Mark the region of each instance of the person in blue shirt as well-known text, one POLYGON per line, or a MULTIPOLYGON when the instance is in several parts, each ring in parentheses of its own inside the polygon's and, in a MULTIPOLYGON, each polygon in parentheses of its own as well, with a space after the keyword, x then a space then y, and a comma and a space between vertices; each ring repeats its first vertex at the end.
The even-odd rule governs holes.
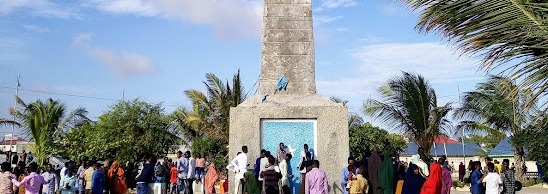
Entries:
POLYGON ((91 193, 94 194, 103 194, 105 178, 104 173, 102 172, 98 163, 94 163, 93 165, 94 171, 92 175, 91 193))
POLYGON ((178 188, 179 192, 177 193, 184 192, 182 193, 187 193, 188 185, 188 176, 189 162, 186 154, 183 155, 182 151, 178 151, 177 154, 178 159, 176 164, 178 172, 177 174, 178 180, 178 188))
POLYGON ((478 161, 474 162, 474 164, 475 168, 471 175, 471 185, 470 190, 472 194, 482 194, 483 192, 482 183, 481 179, 483 175, 483 174, 481 171, 481 163, 478 161))
POLYGON ((154 172, 154 165, 152 162, 152 156, 147 154, 144 158, 144 161, 143 168, 140 173, 136 178, 137 186, 137 194, 147 194, 148 192, 148 184, 153 182, 154 172))
POLYGON ((349 157, 348 160, 348 166, 343 168, 341 172, 341 185, 343 189, 343 193, 346 194, 348 194, 348 192, 346 189, 349 182, 353 180, 351 180, 358 172, 359 170, 360 169, 355 166, 355 158, 353 157, 349 157))
POLYGON ((258 185, 261 190, 262 190, 262 178, 260 181, 259 178, 261 170, 261 159, 266 157, 267 150, 263 149, 261 151, 260 157, 257 158, 255 163, 254 174, 255 179, 258 181, 258 185))

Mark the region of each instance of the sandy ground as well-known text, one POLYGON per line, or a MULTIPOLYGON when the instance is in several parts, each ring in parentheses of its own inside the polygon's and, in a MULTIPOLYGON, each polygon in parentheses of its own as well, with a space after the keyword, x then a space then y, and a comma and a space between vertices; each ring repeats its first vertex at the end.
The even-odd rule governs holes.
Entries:
MULTIPOLYGON (((520 191, 519 191, 515 193, 526 194, 548 194, 548 188, 545 188, 541 185, 537 185, 535 186, 529 187, 525 187, 520 191)), ((471 192, 467 191, 457 191, 453 190, 452 189, 451 194, 468 194, 471 192)))

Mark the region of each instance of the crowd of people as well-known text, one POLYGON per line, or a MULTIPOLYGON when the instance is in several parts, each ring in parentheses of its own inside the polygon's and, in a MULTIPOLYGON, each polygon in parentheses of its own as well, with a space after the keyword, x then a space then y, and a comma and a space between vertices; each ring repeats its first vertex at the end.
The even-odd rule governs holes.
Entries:
MULTIPOLYGON (((59 193, 64 194, 126 194, 129 189, 134 189, 139 194, 158 193, 150 191, 150 183, 165 183, 159 192, 174 194, 194 194, 196 183, 200 183, 205 194, 227 193, 227 182, 221 185, 221 189, 216 191, 215 184, 220 179, 224 179, 216 169, 214 163, 206 164, 206 160, 197 153, 195 159, 189 151, 184 152, 179 151, 175 160, 166 157, 162 162, 147 154, 140 163, 120 165, 117 161, 103 163, 92 160, 82 160, 78 165, 73 161, 69 161, 61 168, 47 164, 41 168, 33 161, 23 157, 14 165, 8 162, 1 163, 0 194, 36 194, 40 193, 47 194, 59 193)), ((412 156, 410 163, 399 161, 399 157, 386 154, 382 156, 375 152, 360 160, 352 157, 348 157, 348 165, 341 169, 340 189, 344 194, 449 194, 452 186, 452 171, 456 168, 449 164, 446 157, 442 156, 436 160, 425 156, 424 149, 419 148, 418 153, 412 156)), ((329 194, 327 174, 320 167, 320 162, 316 159, 313 151, 304 143, 297 167, 298 175, 294 175, 290 163, 294 156, 286 151, 284 143, 280 143, 274 155, 269 151, 262 149, 251 171, 248 162, 246 145, 241 150, 226 168, 235 173, 234 193, 251 194, 291 194, 294 187, 301 194, 329 194), (294 178, 300 179, 300 185, 291 185, 294 178)), ((501 165, 498 161, 492 162, 490 158, 486 158, 484 168, 479 161, 469 163, 468 171, 470 175, 466 179, 462 162, 458 167, 460 181, 469 180, 471 194, 514 194, 516 186, 513 170, 506 158, 501 165)))
MULTIPOLYGON (((448 162, 446 156, 442 156, 437 159, 427 157, 423 149, 419 148, 417 154, 413 155, 409 163, 400 161, 397 155, 388 154, 380 155, 374 152, 368 157, 358 160, 352 157, 348 157, 348 165, 341 170, 341 189, 343 193, 348 194, 449 194, 453 185, 452 173, 457 169, 448 162)), ((280 146, 274 155, 266 150, 261 150, 261 156, 256 159, 253 172, 248 171, 247 154, 247 146, 243 148, 226 168, 235 172, 235 184, 234 193, 241 193, 256 194, 260 193, 273 194, 284 194, 291 193, 290 189, 293 176, 288 165, 293 156, 285 150, 284 144, 280 142, 280 146)), ((486 158, 484 168, 479 161, 470 163, 469 177, 472 194, 514 194, 516 190, 514 171, 509 164, 509 160, 505 159, 501 165, 498 161, 492 162, 490 158, 486 158)), ((299 158, 300 186, 297 192, 302 194, 317 193, 329 193, 326 173, 319 169, 319 161, 315 160, 313 153, 304 144, 304 149, 299 158)), ((461 172, 464 168, 462 163, 458 168, 460 181, 464 181, 464 176, 461 172)), ((207 193, 213 193, 209 189, 207 193)))
MULTIPOLYGON (((165 183, 166 187, 161 187, 161 193, 193 193, 191 185, 194 179, 201 183, 204 179, 205 169, 205 159, 198 155, 196 159, 192 157, 190 151, 183 153, 179 151, 177 154, 178 158, 175 162, 166 157, 163 161, 158 161, 151 155, 145 155, 142 161, 133 164, 127 163, 122 167, 117 161, 103 163, 93 160, 83 159, 78 165, 73 161, 66 162, 62 168, 47 164, 40 168, 38 164, 21 156, 16 157, 24 160, 13 161, 17 164, 13 165, 9 162, 5 162, 1 164, 0 185, 0 194, 55 194, 59 193, 64 194, 124 194, 128 193, 128 189, 134 189, 139 194, 156 193, 149 187, 151 183, 165 183)), ((206 181, 210 187, 213 187, 218 176, 215 170, 214 164, 211 164, 208 173, 209 177, 214 177, 206 181)))
MULTIPOLYGON (((290 181, 293 177, 292 170, 290 164, 293 155, 285 150, 285 144, 280 142, 279 148, 274 155, 269 151, 263 149, 255 162, 254 171, 248 171, 247 151, 248 152, 247 146, 242 146, 242 152, 237 153, 237 155, 230 163, 227 168, 235 173, 235 182, 234 193, 261 194, 291 194, 290 185, 290 181)), ((300 181, 299 193, 304 194, 329 194, 327 175, 324 171, 320 169, 320 162, 315 160, 313 151, 309 149, 307 144, 304 144, 299 161, 298 169, 300 173, 300 181)), ((214 190, 207 190, 206 193, 214 193, 214 190)))

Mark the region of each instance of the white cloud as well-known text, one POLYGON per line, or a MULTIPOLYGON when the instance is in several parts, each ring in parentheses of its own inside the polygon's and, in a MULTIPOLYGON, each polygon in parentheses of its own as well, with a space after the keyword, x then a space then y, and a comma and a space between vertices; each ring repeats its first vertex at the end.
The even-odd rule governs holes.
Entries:
POLYGON ((330 23, 334 21, 335 21, 339 20, 343 18, 343 16, 317 16, 313 18, 314 22, 314 25, 318 25, 330 23))
POLYGON ((318 8, 314 11, 320 11, 332 9, 342 7, 349 7, 357 5, 357 1, 359 0, 322 0, 322 2, 318 8))
POLYGON ((62 6, 47 0, 0 0, 0 15, 5 15, 21 10, 25 9, 25 11, 33 15, 49 17, 60 18, 79 18, 79 15, 73 11, 71 7, 67 5, 62 6))
POLYGON ((350 51, 350 55, 357 59, 359 63, 353 68, 360 72, 361 76, 354 77, 335 80, 322 80, 318 81, 318 89, 327 95, 343 96, 355 99, 364 97, 371 94, 376 94, 377 88, 385 83, 390 78, 401 75, 401 71, 413 72, 421 74, 433 84, 443 84, 464 82, 481 79, 476 61, 466 56, 459 57, 459 53, 442 43, 428 42, 422 43, 407 43, 373 44, 364 46, 350 51))
POLYGON ((35 32, 42 33, 50 32, 50 29, 38 26, 37 25, 27 24, 28 25, 23 25, 23 29, 24 28, 27 30, 35 32))
POLYGON ((98 9, 108 13, 123 14, 133 14, 139 16, 151 16, 171 18, 189 22, 200 25, 205 25, 212 26, 215 32, 215 36, 221 39, 228 39, 247 38, 251 37, 256 38, 260 37, 261 19, 263 8, 262 1, 254 0, 179 0, 175 1, 171 0, 94 0, 98 9))
POLYGON ((79 48, 82 49, 93 58, 98 61, 106 65, 110 68, 121 78, 126 78, 131 76, 144 75, 150 74, 155 72, 155 67, 153 61, 147 57, 138 54, 125 51, 116 51, 108 48, 104 48, 91 45, 92 38, 92 34, 78 34, 73 40, 73 44, 79 48))

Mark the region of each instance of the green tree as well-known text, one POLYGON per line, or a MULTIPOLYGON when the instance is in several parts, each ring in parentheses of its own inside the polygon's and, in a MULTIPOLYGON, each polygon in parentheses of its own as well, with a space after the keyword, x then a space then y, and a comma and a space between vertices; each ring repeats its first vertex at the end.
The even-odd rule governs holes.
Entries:
POLYGON ((365 157, 369 157, 372 152, 377 152, 383 154, 392 154, 396 152, 401 152, 407 148, 407 144, 403 137, 399 135, 389 133, 385 130, 378 127, 374 127, 369 123, 365 123, 361 125, 353 125, 349 128, 349 132, 350 140, 349 139, 351 155, 361 159, 365 157))
POLYGON ((100 116, 97 122, 93 125, 75 130, 85 130, 81 132, 76 131, 74 135, 78 137, 80 135, 87 135, 84 144, 86 148, 86 155, 92 158, 101 156, 105 159, 114 159, 122 162, 129 161, 136 161, 146 154, 151 154, 158 157, 164 156, 169 149, 171 145, 179 145, 181 142, 176 129, 170 125, 170 118, 164 114, 164 110, 160 104, 150 104, 138 99, 130 101, 120 101, 113 105, 110 109, 100 116))
POLYGON ((524 133, 534 120, 534 118, 538 111, 535 106, 528 105, 531 96, 529 90, 519 90, 517 86, 508 78, 496 76, 491 76, 488 81, 484 83, 480 83, 474 91, 466 93, 463 99, 462 107, 456 110, 454 114, 455 118, 463 120, 460 125, 469 126, 464 129, 473 130, 486 130, 483 128, 478 128, 474 126, 485 126, 496 129, 500 131, 511 135, 511 141, 515 151, 516 175, 518 180, 525 181, 524 144, 518 142, 516 137, 520 137, 524 133), (511 95, 510 92, 519 91, 518 95, 511 95))
POLYGON ((378 119, 387 126, 391 126, 394 130, 402 130, 411 136, 411 139, 426 150, 430 150, 435 137, 440 136, 451 128, 451 122, 446 119, 447 114, 452 109, 451 102, 439 107, 437 104, 437 98, 434 90, 421 75, 403 72, 403 76, 390 79, 387 84, 378 89, 383 99, 380 101, 372 99, 367 100, 364 106, 364 113, 378 119))
POLYGON ((206 74, 206 81, 203 82, 206 88, 206 93, 194 89, 186 90, 185 94, 192 102, 192 110, 180 109, 176 110, 172 115, 174 119, 176 127, 187 135, 188 142, 192 142, 191 148, 196 152, 200 153, 210 161, 222 162, 216 165, 221 171, 225 171, 226 159, 223 158, 228 154, 229 124, 229 119, 230 107, 234 107, 243 102, 246 98, 240 77, 239 71, 233 76, 231 84, 228 80, 225 82, 218 78, 215 74, 209 73, 206 74))
POLYGON ((35 156, 38 164, 44 164, 49 155, 55 154, 59 144, 56 140, 59 134, 75 126, 78 126, 90 119, 86 118, 87 111, 83 108, 79 108, 66 115, 66 108, 64 104, 59 101, 54 100, 50 98, 43 102, 43 101, 38 100, 27 105, 23 100, 16 96, 17 103, 22 106, 22 110, 16 110, 12 112, 23 127, 23 132, 30 136, 34 144, 30 147, 35 156))
POLYGON ((94 137, 99 134, 94 134, 94 123, 89 122, 80 126, 72 128, 72 129, 62 135, 61 145, 58 152, 60 156, 71 159, 76 160, 80 160, 85 158, 85 157, 89 158, 91 147, 91 145, 97 144, 94 137))
MULTIPOLYGON (((419 11, 420 18, 416 27, 420 32, 437 32, 454 42, 462 50, 466 53, 483 55, 481 67, 488 71, 498 68, 510 75, 515 81, 520 80, 519 88, 527 88, 532 91, 530 100, 525 104, 533 107, 535 100, 547 95, 548 87, 548 31, 548 3, 544 0, 496 0, 491 1, 463 0, 444 1, 434 0, 399 0, 406 3, 414 10, 419 11)), ((512 95, 518 95, 518 90, 514 90, 512 95)))
POLYGON ((546 111, 541 112, 535 117, 536 119, 521 136, 515 137, 516 138, 515 142, 519 142, 517 143, 523 145, 527 152, 526 158, 533 161, 538 161, 541 165, 543 170, 548 169, 548 152, 545 151, 548 146, 548 141, 546 141, 545 137, 548 137, 548 117, 546 117, 546 111))

